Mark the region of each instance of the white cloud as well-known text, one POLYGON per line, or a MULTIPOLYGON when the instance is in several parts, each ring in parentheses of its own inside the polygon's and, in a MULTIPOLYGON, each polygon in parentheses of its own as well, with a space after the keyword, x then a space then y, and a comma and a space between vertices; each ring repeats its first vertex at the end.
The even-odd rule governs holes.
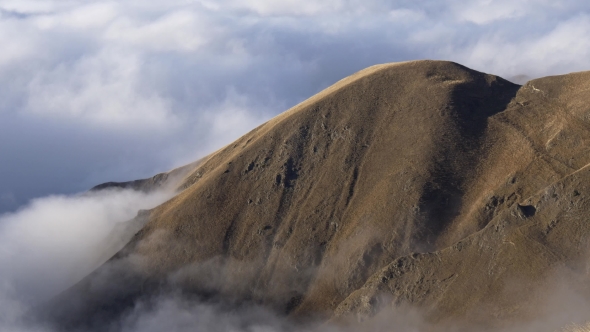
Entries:
POLYGON ((262 115, 257 116, 251 110, 252 104, 246 96, 240 95, 233 89, 229 89, 226 99, 223 103, 219 105, 215 111, 208 112, 209 115, 206 121, 210 123, 211 133, 214 142, 224 142, 224 144, 228 144, 243 135, 245 128, 253 128, 269 118, 262 115))
POLYGON ((142 127, 150 129, 174 127, 175 117, 170 110, 166 100, 153 91, 143 85, 141 74, 142 66, 140 55, 122 52, 115 49, 105 49, 97 54, 90 54, 80 59, 73 64, 62 63, 53 68, 38 72, 31 80, 28 86, 28 102, 26 110, 41 116, 53 116, 90 122, 100 126, 111 126, 133 128, 142 127))
POLYGON ((522 56, 522 60, 531 59, 535 59, 547 66, 556 67, 560 70, 567 70, 567 67, 576 67, 582 69, 590 70, 586 59, 590 59, 590 40, 586 37, 590 35, 590 18, 589 13, 580 15, 561 23, 547 35, 527 45, 526 55, 522 56), (562 66, 566 68, 559 68, 562 66))
POLYGON ((519 18, 525 15, 528 10, 531 10, 531 7, 537 5, 532 1, 521 1, 499 0, 475 0, 477 1, 465 2, 457 2, 457 13, 459 19, 479 24, 488 24, 500 20, 519 18))
POLYGON ((590 16, 584 15, 579 15, 561 23, 546 33, 523 40, 516 41, 510 40, 509 36, 495 35, 480 39, 476 44, 461 51, 453 49, 448 56, 454 56, 465 64, 476 68, 510 76, 525 73, 530 76, 537 77, 551 74, 564 73, 581 70, 590 70, 590 64, 587 60, 590 56, 590 41, 586 38, 590 33, 590 16))
POLYGON ((293 0, 276 1, 270 0, 234 0, 230 2, 230 6, 237 9, 245 9, 250 10, 262 16, 271 15, 317 15, 324 12, 332 12, 341 8, 344 4, 339 0, 315 1, 305 0, 307 1, 293 0))
MULTIPOLYGON (((229 331, 240 332, 244 331, 259 332, 299 331, 303 332, 309 329, 296 329, 292 323, 281 317, 262 308, 254 306, 237 310, 228 311, 210 304, 204 304, 196 302, 190 302, 179 298, 169 297, 163 297, 154 305, 138 305, 132 313, 123 321, 123 332, 153 332, 164 331, 187 332, 197 331, 220 332, 229 331)), ((336 332, 336 329, 324 327, 325 332, 336 332)))
POLYGON ((159 52, 172 51, 187 52, 194 51, 203 46, 208 42, 210 38, 214 38, 218 28, 207 24, 204 16, 197 16, 194 12, 188 11, 177 11, 165 15, 152 22, 135 22, 127 17, 121 18, 108 27, 105 33, 106 40, 139 48, 145 51, 155 51, 159 52))
POLYGON ((101 256, 109 249, 104 247, 110 233, 115 226, 131 219, 136 215, 139 209, 151 208, 161 203, 172 196, 172 192, 163 191, 149 194, 128 190, 98 192, 72 196, 51 196, 35 200, 15 213, 0 215, 0 281, 0 303, 9 301, 28 305, 45 300, 75 283, 102 263, 101 259, 109 258, 101 256))
POLYGON ((35 0, 2 0, 0 3, 0 9, 24 14, 33 14, 51 12, 75 2, 73 1, 69 1, 35 0))
POLYGON ((10 66, 22 59, 37 51, 35 45, 37 37, 36 33, 29 26, 21 24, 17 19, 7 18, 3 19, 0 15, 0 43, 2 51, 0 53, 0 67, 5 66, 10 66), (29 37, 24 39, 18 37, 19 33, 29 37))
POLYGON ((106 2, 104 3, 93 3, 76 7, 62 12, 52 13, 37 16, 32 19, 32 22, 40 29, 51 29, 61 27, 75 29, 84 29, 104 27, 108 23, 115 18, 118 13, 116 3, 106 2))
POLYGON ((415 23, 423 21, 427 19, 426 15, 422 11, 418 10, 405 8, 401 8, 399 9, 395 9, 388 12, 388 16, 392 21, 397 22, 408 24, 415 23))

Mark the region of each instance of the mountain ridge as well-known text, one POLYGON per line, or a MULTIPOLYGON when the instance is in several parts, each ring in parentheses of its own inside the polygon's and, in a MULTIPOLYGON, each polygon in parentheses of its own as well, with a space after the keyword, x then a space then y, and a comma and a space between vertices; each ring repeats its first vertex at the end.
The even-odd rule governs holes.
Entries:
MULTIPOLYGON (((492 277, 454 273, 477 261, 477 250, 472 243, 478 237, 506 261, 537 262, 525 268, 492 273, 493 277, 508 277, 553 266, 558 260, 530 260, 535 251, 523 245, 516 258, 503 257, 502 236, 515 237, 513 243, 529 243, 514 230, 535 220, 531 230, 557 216, 570 220, 558 211, 560 204, 543 201, 535 195, 575 174, 590 162, 587 145, 590 135, 584 91, 590 88, 590 72, 536 79, 520 86, 493 75, 481 73, 451 62, 428 60, 373 66, 344 79, 257 128, 195 164, 177 186, 180 194, 149 212, 147 223, 107 265, 125 261, 122 273, 132 275, 130 282, 108 293, 89 290, 88 286, 97 275, 113 281, 105 266, 57 299, 62 302, 75 298, 92 298, 92 304, 74 310, 65 308, 60 317, 66 320, 77 310, 89 323, 118 314, 151 292, 146 285, 158 290, 172 287, 202 298, 218 298, 235 303, 252 302, 273 308, 291 317, 319 317, 323 319, 353 315, 369 318, 381 309, 379 295, 390 294, 389 308, 405 303, 430 308, 431 321, 469 316, 465 303, 480 303, 494 307, 494 314, 479 314, 476 323, 513 319, 513 315, 497 308, 501 304, 511 309, 522 298, 498 295, 486 302, 484 295, 497 288, 492 277), (475 277, 488 281, 487 288, 468 293, 461 285, 472 285, 475 277), (121 297, 129 303, 105 312, 104 307, 121 297), (459 295, 450 295, 445 289, 463 290, 459 295), (435 261, 446 260, 450 269, 435 261), (129 257, 142 257, 130 264, 129 257), (415 280, 433 280, 430 285, 415 280), (508 230, 493 233, 495 227, 508 230), (551 217, 542 211, 547 206, 551 217)), ((567 246, 552 244, 557 252, 568 252, 567 246)), ((579 259, 580 254, 570 253, 562 260, 579 259)), ((580 185, 579 196, 585 197, 588 188, 580 185)), ((495 255, 487 260, 502 267, 495 255)), ((575 220, 570 225, 589 232, 575 220)), ((551 231, 560 229, 567 222, 553 225, 551 231)))

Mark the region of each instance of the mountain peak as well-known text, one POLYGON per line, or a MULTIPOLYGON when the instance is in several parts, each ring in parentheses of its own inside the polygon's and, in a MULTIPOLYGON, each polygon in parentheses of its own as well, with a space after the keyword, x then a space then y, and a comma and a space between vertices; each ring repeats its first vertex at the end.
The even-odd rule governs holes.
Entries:
MULTIPOLYGON (((438 305, 430 317, 461 316, 469 311, 461 304, 480 300, 493 307, 518 302, 519 298, 497 296, 487 302, 483 299, 497 278, 522 276, 557 263, 557 259, 542 262, 531 258, 537 251, 522 248, 515 258, 504 258, 499 229, 516 244, 520 238, 514 226, 548 222, 553 215, 541 212, 538 193, 590 162, 586 147, 590 140, 588 129, 578 120, 583 104, 564 97, 574 95, 583 100, 589 99, 568 86, 584 89, 588 82, 583 74, 534 80, 521 87, 499 77, 482 73, 452 62, 424 60, 372 66, 346 78, 255 129, 238 140, 203 159, 180 181, 178 195, 150 212, 148 222, 113 259, 58 299, 62 301, 82 295, 93 299, 84 307, 63 309, 64 317, 100 317, 119 314, 136 299, 171 288, 196 297, 242 303, 249 301, 267 306, 293 317, 344 315, 354 313, 370 316, 376 307, 364 300, 373 300, 383 291, 394 298, 392 303, 405 302, 420 306, 438 305), (479 243, 499 252, 488 257, 490 266, 504 266, 504 272, 471 278, 461 271, 478 264, 479 243), (88 288, 96 277, 113 280, 122 273, 126 275, 114 292, 88 288), (535 262, 526 270, 501 262, 535 262), (482 282, 486 285, 466 293, 462 288, 482 282), (577 116, 559 117, 557 110, 577 116), (126 267, 113 274, 112 265, 126 267)), ((549 241, 560 241, 561 235, 549 241)))

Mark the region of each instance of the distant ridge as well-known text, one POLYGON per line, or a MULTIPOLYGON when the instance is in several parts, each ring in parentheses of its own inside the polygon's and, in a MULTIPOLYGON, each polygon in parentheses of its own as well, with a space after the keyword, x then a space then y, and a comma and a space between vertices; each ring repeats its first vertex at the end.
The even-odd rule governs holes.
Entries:
POLYGON ((114 188, 123 189, 129 189, 146 192, 151 192, 159 189, 163 189, 171 186, 174 187, 176 182, 199 165, 201 161, 199 160, 192 163, 174 169, 168 172, 161 173, 149 178, 123 182, 108 182, 97 185, 90 189, 91 192, 114 188))
POLYGON ((526 83, 527 82, 532 79, 530 76, 522 74, 518 75, 516 75, 509 78, 507 79, 510 81, 514 83, 521 84, 521 85, 526 83))
MULTIPOLYGON (((582 260, 588 252, 590 175, 590 93, 590 72, 534 79, 523 86, 446 61, 417 61, 373 66, 344 79, 257 128, 193 166, 178 184, 179 195, 149 212, 148 221, 121 252, 87 278, 55 299, 48 313, 63 327, 100 326, 129 310, 136 301, 174 289, 189 297, 233 303, 257 303, 294 318, 343 319, 349 316, 368 319, 380 311, 410 305, 421 309, 430 322, 464 321, 482 326, 500 326, 533 317, 540 302, 536 292, 558 270, 580 294, 587 294, 582 260), (99 278, 106 287, 91 287, 99 278)), ((123 185, 139 189, 159 183, 159 177, 123 185)))

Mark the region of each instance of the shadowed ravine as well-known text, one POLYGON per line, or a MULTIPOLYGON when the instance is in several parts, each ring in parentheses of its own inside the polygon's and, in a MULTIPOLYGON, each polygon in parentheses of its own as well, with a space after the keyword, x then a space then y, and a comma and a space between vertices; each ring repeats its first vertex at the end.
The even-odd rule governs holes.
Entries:
MULTIPOLYGON (((83 280, 42 307, 42 315, 61 328, 117 328, 116 322, 139 302, 169 294, 230 307, 256 304, 295 321, 368 321, 383 314, 409 307, 419 311, 428 324, 486 328, 508 327, 535 319, 544 309, 545 291, 558 277, 578 294, 587 295, 587 264, 590 204, 587 199, 590 189, 590 116, 590 72, 536 79, 520 87, 497 76, 481 73, 451 62, 419 61, 372 66, 343 80, 262 125, 226 147, 183 169, 188 174, 177 183, 178 195, 143 215, 148 221, 120 252, 83 280)), ((145 190, 166 180, 166 176, 128 184, 145 190)))

